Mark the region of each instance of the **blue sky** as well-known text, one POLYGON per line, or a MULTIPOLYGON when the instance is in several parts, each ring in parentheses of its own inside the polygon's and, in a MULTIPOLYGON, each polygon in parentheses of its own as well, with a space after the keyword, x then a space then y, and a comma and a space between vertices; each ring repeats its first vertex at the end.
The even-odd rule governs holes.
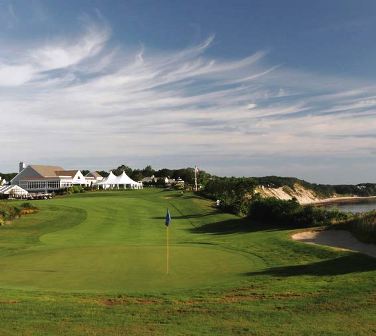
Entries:
POLYGON ((155 168, 194 166, 222 175, 258 176, 270 174, 301 177, 311 181, 327 183, 346 183, 375 182, 376 148, 376 90, 375 1, 105 1, 0 1, 0 115, 2 124, 0 134, 1 152, 0 171, 15 171, 17 162, 59 164, 67 168, 109 169, 124 162, 137 168, 151 163, 155 168))

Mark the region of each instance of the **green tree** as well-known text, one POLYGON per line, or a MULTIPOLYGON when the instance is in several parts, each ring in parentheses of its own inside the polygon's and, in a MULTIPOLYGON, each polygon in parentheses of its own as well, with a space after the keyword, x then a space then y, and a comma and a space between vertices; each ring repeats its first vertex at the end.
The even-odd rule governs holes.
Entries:
POLYGON ((131 176, 133 171, 131 167, 124 165, 122 165, 113 170, 113 173, 118 176, 118 175, 122 174, 123 170, 128 176, 131 176))
POLYGON ((149 177, 153 175, 155 175, 155 170, 151 167, 153 166, 149 165, 145 167, 142 171, 142 176, 145 177, 149 177))

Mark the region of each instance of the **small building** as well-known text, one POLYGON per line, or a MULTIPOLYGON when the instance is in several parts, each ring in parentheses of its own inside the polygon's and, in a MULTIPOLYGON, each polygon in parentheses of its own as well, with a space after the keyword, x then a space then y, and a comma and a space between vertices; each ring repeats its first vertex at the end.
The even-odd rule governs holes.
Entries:
POLYGON ((25 167, 23 163, 20 163, 20 171, 11 181, 11 185, 17 185, 25 190, 29 192, 52 192, 71 187, 73 185, 77 185, 86 186, 90 185, 83 175, 79 170, 66 170, 59 166, 37 165, 29 165, 25 167))
POLYGON ((144 177, 141 181, 142 183, 149 184, 156 183, 158 179, 159 178, 157 178, 153 175, 149 177, 144 177))
POLYGON ((85 175, 85 178, 87 182, 88 182, 90 186, 92 186, 96 184, 104 179, 105 178, 98 173, 99 172, 93 171, 85 175))

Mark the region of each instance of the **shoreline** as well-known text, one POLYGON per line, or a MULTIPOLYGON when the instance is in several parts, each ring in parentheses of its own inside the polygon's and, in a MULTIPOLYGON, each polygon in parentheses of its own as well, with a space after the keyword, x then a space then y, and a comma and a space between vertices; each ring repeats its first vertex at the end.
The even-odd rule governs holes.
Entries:
POLYGON ((343 197, 335 197, 317 200, 302 204, 303 205, 320 205, 341 204, 361 203, 364 201, 376 201, 376 196, 363 196, 365 197, 359 196, 347 196, 343 197))

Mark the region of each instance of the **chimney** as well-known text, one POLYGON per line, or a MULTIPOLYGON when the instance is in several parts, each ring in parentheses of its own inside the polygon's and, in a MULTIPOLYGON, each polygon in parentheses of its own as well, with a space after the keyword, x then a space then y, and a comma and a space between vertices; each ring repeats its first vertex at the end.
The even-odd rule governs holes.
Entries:
POLYGON ((20 162, 19 165, 19 172, 20 172, 24 169, 26 168, 26 164, 24 162, 20 162))

